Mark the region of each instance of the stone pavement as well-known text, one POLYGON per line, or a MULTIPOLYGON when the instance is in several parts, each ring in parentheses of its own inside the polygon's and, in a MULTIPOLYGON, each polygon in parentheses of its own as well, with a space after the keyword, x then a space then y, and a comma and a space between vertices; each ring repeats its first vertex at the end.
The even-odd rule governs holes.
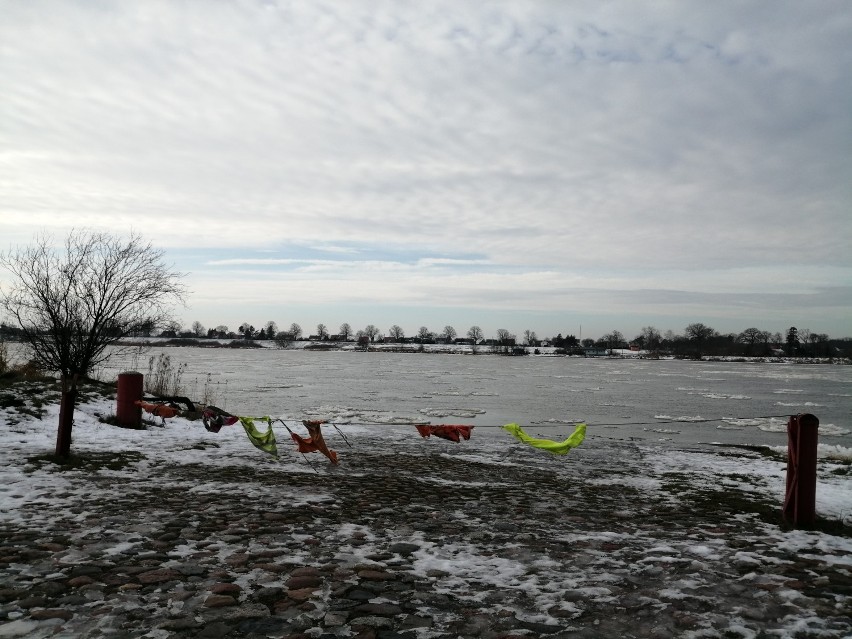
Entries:
MULTIPOLYGON (((323 458, 313 459, 321 472, 283 472, 273 464, 219 467, 194 462, 189 453, 185 465, 139 465, 136 458, 99 459, 102 467, 61 471, 70 490, 50 496, 54 506, 24 506, 24 521, 0 522, 0 637, 249 637, 396 639, 468 637, 747 637, 780 636, 798 626, 796 637, 847 637, 852 635, 852 573, 842 562, 794 555, 765 536, 778 505, 691 487, 688 477, 675 472, 657 476, 665 490, 646 492, 612 480, 653 474, 636 447, 626 442, 591 443, 569 463, 547 465, 536 450, 500 464, 455 454, 400 454, 374 447, 349 455, 340 469, 326 469, 323 458)), ((46 470, 47 462, 31 462, 46 470)))

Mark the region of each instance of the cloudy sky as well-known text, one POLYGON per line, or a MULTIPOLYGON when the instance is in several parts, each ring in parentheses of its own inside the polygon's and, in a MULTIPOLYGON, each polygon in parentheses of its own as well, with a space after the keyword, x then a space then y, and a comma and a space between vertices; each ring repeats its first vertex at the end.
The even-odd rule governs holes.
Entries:
POLYGON ((60 239, 69 229, 82 227, 124 234, 134 229, 161 248, 192 290, 178 317, 208 326, 299 322, 308 333, 321 321, 330 328, 399 325, 411 336, 421 325, 437 331, 451 324, 462 334, 475 323, 490 337, 498 329, 595 337, 615 329, 632 338, 645 325, 682 332, 687 323, 702 322, 724 333, 751 327, 782 332, 792 325, 837 337, 852 335, 852 8, 848 2, 520 2, 242 1, 122 2, 0 0, 0 248, 23 244, 45 229, 60 239))

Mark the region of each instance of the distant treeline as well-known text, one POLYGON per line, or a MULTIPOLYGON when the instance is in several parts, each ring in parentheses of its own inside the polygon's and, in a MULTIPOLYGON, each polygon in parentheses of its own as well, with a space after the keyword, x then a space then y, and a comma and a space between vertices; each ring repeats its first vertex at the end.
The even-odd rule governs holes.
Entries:
MULTIPOLYGON (((318 324, 315 333, 306 336, 297 323, 291 324, 288 330, 281 331, 273 320, 258 329, 245 322, 235 332, 222 324, 208 330, 197 320, 187 330, 175 322, 159 329, 153 326, 140 326, 133 336, 170 338, 180 345, 215 346, 210 340, 232 340, 225 344, 214 344, 233 348, 258 346, 257 340, 273 340, 279 347, 286 347, 297 341, 308 341, 329 347, 343 343, 354 343, 364 346, 380 343, 406 345, 447 344, 466 346, 476 351, 482 350, 510 354, 529 348, 553 347, 566 354, 603 354, 611 350, 628 349, 654 354, 681 357, 721 356, 762 357, 778 356, 819 358, 852 357, 852 337, 833 338, 826 334, 791 327, 783 334, 750 327, 739 333, 721 333, 702 323, 689 324, 680 335, 670 330, 662 332, 652 326, 643 327, 640 333, 628 341, 621 332, 615 330, 596 339, 579 339, 572 334, 541 338, 532 330, 526 330, 520 338, 505 329, 498 329, 493 337, 486 337, 478 326, 471 326, 464 336, 459 336, 454 327, 447 325, 440 331, 432 331, 423 325, 414 336, 406 336, 401 326, 393 325, 385 334, 372 324, 354 332, 348 323, 341 324, 337 333, 332 334, 324 324, 318 324)), ((21 330, 7 323, 0 323, 0 339, 16 340, 21 330)))

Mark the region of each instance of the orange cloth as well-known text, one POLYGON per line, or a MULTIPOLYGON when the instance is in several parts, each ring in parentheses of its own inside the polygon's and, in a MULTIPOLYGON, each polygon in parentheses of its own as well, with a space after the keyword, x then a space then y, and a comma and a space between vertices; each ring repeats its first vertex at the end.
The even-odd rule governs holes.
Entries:
POLYGON ((417 425, 415 426, 422 437, 427 438, 433 435, 437 437, 456 442, 459 442, 461 437, 469 441, 471 433, 474 426, 468 425, 417 425))
POLYGON ((303 453, 316 452, 320 452, 330 459, 333 464, 338 464, 338 457, 335 451, 328 449, 323 437, 321 430, 322 421, 309 421, 307 420, 302 422, 308 430, 309 437, 305 438, 291 432, 291 436, 293 440, 297 445, 299 452, 303 453))
POLYGON ((140 400, 133 402, 142 408, 147 412, 164 419, 174 417, 180 413, 179 409, 161 404, 148 403, 140 400))

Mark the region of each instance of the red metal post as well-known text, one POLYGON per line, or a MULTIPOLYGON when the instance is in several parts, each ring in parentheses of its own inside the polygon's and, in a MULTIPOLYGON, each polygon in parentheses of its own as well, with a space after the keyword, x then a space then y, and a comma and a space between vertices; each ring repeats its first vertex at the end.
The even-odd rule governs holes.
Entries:
POLYGON ((118 375, 116 419, 120 425, 131 428, 140 428, 142 409, 134 403, 143 398, 143 374, 138 372, 125 372, 118 375))
POLYGON ((817 461, 818 433, 819 420, 813 414, 801 414, 789 417, 788 428, 788 460, 786 484, 786 495, 783 510, 784 519, 795 526, 808 526, 813 525, 815 518, 816 481, 817 461))

